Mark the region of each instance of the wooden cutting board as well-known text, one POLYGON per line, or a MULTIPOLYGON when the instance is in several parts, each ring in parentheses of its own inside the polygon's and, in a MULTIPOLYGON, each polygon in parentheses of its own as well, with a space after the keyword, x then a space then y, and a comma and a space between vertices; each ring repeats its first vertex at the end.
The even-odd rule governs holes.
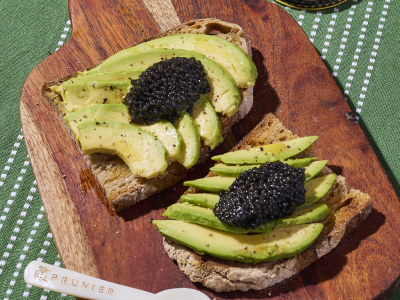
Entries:
MULTIPOLYGON (((296 22, 282 8, 263 0, 189 0, 122 0, 104 1, 70 0, 69 5, 73 30, 72 36, 63 47, 38 65, 27 78, 21 96, 21 120, 26 142, 44 206, 61 259, 66 268, 125 285, 156 293, 167 288, 188 287, 204 291, 210 298, 225 299, 266 299, 386 299, 394 292, 400 281, 400 217, 400 203, 379 161, 346 102, 320 57, 296 22), (336 173, 344 175, 352 187, 369 193, 374 201, 372 213, 357 231, 330 253, 291 279, 262 291, 215 293, 198 284, 192 284, 169 258, 162 247, 162 238, 149 222, 150 218, 159 219, 165 208, 175 202, 185 190, 181 183, 136 205, 117 215, 111 215, 103 204, 105 196, 76 145, 70 138, 57 116, 41 94, 42 84, 96 64, 112 54, 187 20, 214 17, 241 25, 251 37, 254 58, 259 74, 255 88, 254 106, 248 116, 233 128, 233 132, 216 153, 226 152, 254 127, 266 113, 273 112, 287 127, 301 136, 318 135, 318 157, 329 160, 329 165, 336 173)), ((212 163, 208 161, 188 178, 203 177, 212 163)))

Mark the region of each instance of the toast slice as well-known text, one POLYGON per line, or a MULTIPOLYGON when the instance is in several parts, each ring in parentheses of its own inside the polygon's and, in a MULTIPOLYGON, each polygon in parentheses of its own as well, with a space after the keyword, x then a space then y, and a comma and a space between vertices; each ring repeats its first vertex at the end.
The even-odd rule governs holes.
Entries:
MULTIPOLYGON (((348 186, 344 177, 338 175, 331 189, 318 203, 323 203, 329 205, 330 213, 318 222, 324 224, 324 229, 311 247, 293 257, 272 262, 252 264, 223 260, 207 256, 200 256, 188 248, 164 238, 164 247, 170 258, 177 262, 178 266, 191 281, 200 283, 209 288, 218 292, 226 292, 238 290, 242 291, 263 289, 278 283, 296 274, 333 249, 363 222, 371 211, 372 203, 370 196, 358 190, 354 190, 348 186)), ((273 114, 269 114, 237 145, 230 151, 242 150, 249 146, 253 147, 271 143, 291 140, 299 137, 288 130, 273 114)), ((310 146, 296 157, 316 157, 314 147, 310 146)), ((333 173, 327 166, 317 176, 333 173)), ((186 193, 196 193, 196 189, 190 188, 186 193)), ((212 171, 207 177, 216 176, 212 171)))
MULTIPOLYGON (((183 179, 189 171, 184 167, 176 162, 170 164, 165 173, 159 176, 149 179, 135 177, 130 171, 123 161, 119 157, 107 154, 94 153, 85 156, 93 172, 106 193, 109 202, 114 210, 118 212, 140 201, 173 185, 183 179)), ((184 33, 209 34, 214 34, 236 44, 248 55, 252 57, 250 42, 248 36, 240 26, 213 18, 195 20, 184 23, 146 41, 159 38, 165 36, 169 36, 184 33)), ((219 114, 224 138, 230 131, 232 126, 245 116, 251 109, 253 102, 253 87, 245 89, 240 89, 242 99, 237 113, 229 118, 219 114)), ((63 102, 61 96, 51 90, 50 87, 59 85, 72 78, 76 77, 79 73, 74 73, 58 80, 44 84, 42 88, 42 93, 62 119, 65 115, 65 107, 63 102)), ((208 146, 202 145, 200 151, 200 156, 196 165, 203 163, 207 158, 211 150, 208 146)), ((67 124, 63 121, 64 126, 73 138, 73 136, 67 124)))

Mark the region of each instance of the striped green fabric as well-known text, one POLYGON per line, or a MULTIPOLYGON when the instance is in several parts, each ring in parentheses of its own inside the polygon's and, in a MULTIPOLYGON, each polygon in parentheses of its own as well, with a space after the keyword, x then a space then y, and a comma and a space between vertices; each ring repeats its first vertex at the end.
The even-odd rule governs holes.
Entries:
MULTIPOLYGON (((0 125, 3 130, 0 135, 0 295, 1 299, 75 299, 73 297, 29 286, 24 282, 23 273, 25 266, 33 259, 56 265, 61 264, 43 208, 25 145, 19 117, 19 99, 23 84, 30 71, 40 62, 60 47, 69 37, 71 33, 67 0, 40 0, 24 1, 2 0, 0 4, 1 23, 0 28, 0 104, 0 125)), ((400 194, 400 162, 397 147, 400 143, 400 107, 398 97, 400 93, 399 75, 400 65, 399 57, 400 47, 400 38, 398 30, 400 26, 400 2, 392 0, 373 1, 369 0, 349 0, 345 3, 332 9, 309 12, 284 8, 300 25, 307 34, 331 72, 372 144, 385 168, 398 194, 400 194)), ((391 299, 400 299, 399 289, 391 299)))
POLYGON ((69 20, 68 4, 65 0, 49 1, 15 1, 0 1, 0 17, 2 21, 0 27, 0 104, 0 126, 3 130, 0 137, 0 299, 75 299, 74 297, 48 291, 27 285, 23 278, 24 269, 29 262, 38 259, 51 264, 57 265, 61 264, 43 208, 33 172, 30 163, 23 137, 19 115, 19 100, 24 81, 34 67, 58 48, 67 40, 71 33, 71 24, 69 20))

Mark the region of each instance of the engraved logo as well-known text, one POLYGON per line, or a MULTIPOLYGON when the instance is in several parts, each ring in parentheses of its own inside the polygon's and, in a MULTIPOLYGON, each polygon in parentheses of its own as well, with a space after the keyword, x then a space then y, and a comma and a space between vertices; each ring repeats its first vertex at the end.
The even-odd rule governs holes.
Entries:
POLYGON ((44 267, 40 266, 39 265, 39 269, 35 271, 35 275, 34 273, 35 278, 38 278, 41 283, 43 281, 48 282, 47 280, 47 276, 42 273, 49 272, 50 270, 44 267))

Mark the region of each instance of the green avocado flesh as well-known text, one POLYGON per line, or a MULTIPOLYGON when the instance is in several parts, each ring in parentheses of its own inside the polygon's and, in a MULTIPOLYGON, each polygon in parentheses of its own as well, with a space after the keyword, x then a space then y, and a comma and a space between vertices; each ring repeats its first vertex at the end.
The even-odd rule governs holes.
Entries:
POLYGON ((217 177, 213 177, 201 178, 196 180, 190 181, 186 181, 184 182, 184 186, 189 186, 197 189, 214 193, 218 193, 222 191, 226 191, 228 190, 230 185, 234 182, 236 178, 234 177, 221 177, 215 176, 217 177))
POLYGON ((152 50, 148 50, 122 57, 118 59, 103 63, 88 72, 89 75, 106 73, 106 72, 130 69, 146 68, 162 60, 177 57, 193 57, 201 62, 207 75, 207 79, 211 87, 211 92, 206 95, 207 98, 214 107, 216 111, 229 117, 233 115, 238 111, 238 107, 241 100, 240 94, 236 84, 231 75, 220 65, 202 54, 183 50, 163 49, 154 49, 152 50))
MULTIPOLYGON (((305 203, 298 207, 303 207, 311 204, 317 201, 321 198, 328 192, 336 178, 336 174, 330 174, 325 176, 314 178, 303 185, 306 191, 305 198, 305 203)), ((219 177, 211 177, 203 178, 191 181, 184 182, 184 186, 189 186, 203 191, 207 191, 213 193, 218 193, 224 191, 228 191, 231 184, 235 181, 236 177, 219 177)), ((204 198, 206 194, 202 194, 204 198)))
POLYGON ((208 227, 181 221, 171 220, 160 221, 154 219, 153 223, 158 231, 166 237, 190 248, 199 254, 208 254, 215 257, 227 260, 234 260, 247 263, 256 263, 266 261, 275 261, 279 259, 291 257, 307 249, 315 240, 321 232, 323 228, 323 224, 305 224, 288 226, 265 233, 249 235, 245 235, 225 232, 208 227))
POLYGON ((152 178, 163 173, 166 169, 168 165, 165 157, 167 152, 159 139, 152 134, 138 127, 120 122, 110 120, 87 121, 78 124, 78 128, 82 150, 84 154, 89 154, 97 152, 118 155, 127 165, 134 176, 152 178))
POLYGON ((193 108, 193 112, 192 116, 195 124, 199 132, 200 136, 204 143, 204 145, 209 146, 212 150, 218 145, 223 142, 222 131, 221 124, 216 112, 213 107, 202 94, 199 99, 195 104, 193 108))
POLYGON ((131 70, 114 71, 102 74, 101 76, 95 75, 87 75, 88 71, 80 72, 79 73, 78 77, 74 78, 71 79, 65 82, 64 85, 82 81, 88 81, 92 82, 101 81, 130 81, 133 79, 138 79, 140 74, 144 72, 146 70, 142 69, 129 69, 131 70))
MULTIPOLYGON (((70 114, 64 117, 64 119, 68 124, 76 140, 79 141, 79 136, 78 125, 83 122, 101 120, 112 120, 124 123, 130 123, 131 118, 129 114, 127 106, 120 104, 103 104, 101 105, 93 105, 70 114)), ((162 143, 167 151, 166 156, 168 162, 172 162, 181 158, 182 154, 183 141, 181 136, 175 128, 169 121, 161 120, 156 123, 151 125, 144 125, 131 123, 131 125, 139 127, 146 131, 156 135, 162 143)))
POLYGON ((183 141, 182 151, 182 155, 178 160, 179 163, 188 169, 189 168, 196 164, 199 158, 201 142, 200 144, 200 137, 199 132, 196 126, 192 117, 188 113, 184 112, 182 116, 175 121, 175 126, 177 130, 181 136, 183 141))
POLYGON ((243 234, 267 232, 289 225, 303 224, 317 221, 329 213, 329 209, 327 205, 323 204, 318 204, 305 208, 297 210, 289 217, 274 220, 261 225, 253 230, 253 228, 247 229, 240 227, 224 224, 214 215, 213 210, 199 206, 195 206, 186 202, 184 203, 180 203, 169 206, 163 215, 169 218, 197 224, 214 228, 219 230, 236 233, 243 234))
MULTIPOLYGON (((238 176, 243 172, 251 169, 260 167, 260 164, 254 165, 233 165, 217 164, 210 168, 211 172, 212 170, 216 175, 221 176, 232 176, 236 177, 238 176)), ((310 164, 314 160, 318 158, 314 157, 312 158, 308 158, 291 160, 281 161, 291 166, 300 167, 304 167, 310 164)), ((311 170, 315 170, 313 167, 311 170)), ((314 176, 318 173, 319 172, 317 172, 314 176)))
POLYGON ((165 120, 160 120, 155 123, 151 125, 144 125, 140 124, 132 123, 131 124, 151 133, 157 137, 161 141, 164 146, 166 150, 166 157, 168 162, 173 162, 181 159, 182 155, 183 144, 183 140, 180 134, 174 126, 169 122, 165 120))
POLYGON ((117 121, 125 123, 129 123, 131 118, 129 114, 127 106, 120 104, 102 104, 100 105, 93 105, 70 114, 65 116, 64 119, 68 124, 77 142, 79 142, 79 137, 78 124, 88 121, 98 120, 102 120, 104 119, 117 121))
POLYGON ((217 161, 222 160, 223 163, 230 164, 259 164, 263 163, 276 161, 285 159, 295 155, 301 152, 311 145, 318 137, 316 136, 310 136, 306 137, 300 138, 284 142, 278 143, 259 146, 246 150, 242 150, 231 152, 225 154, 212 157, 213 160, 217 161))
POLYGON ((314 177, 324 168, 328 161, 329 160, 325 160, 321 161, 315 161, 311 163, 307 166, 305 168, 305 182, 307 182, 311 180, 314 177))
POLYGON ((230 74, 234 79, 239 88, 247 88, 253 86, 257 77, 257 70, 254 63, 248 55, 236 45, 226 40, 216 36, 201 34, 178 34, 180 35, 169 36, 142 43, 138 45, 121 51, 113 55, 103 62, 106 64, 121 58, 127 56, 146 50, 159 48, 170 49, 179 49, 201 53, 223 66, 230 74))
POLYGON ((315 178, 305 183, 304 187, 307 191, 305 195, 305 203, 298 207, 304 207, 316 202, 320 199, 329 191, 336 179, 337 175, 333 173, 331 174, 320 177, 315 178))
POLYGON ((65 107, 66 113, 68 114, 93 105, 97 105, 105 103, 113 103, 122 104, 124 100, 122 97, 126 95, 132 85, 130 81, 102 81, 79 81, 68 84, 64 84, 56 87, 55 91, 61 94, 65 107))
POLYGON ((202 193, 198 193, 194 194, 187 194, 180 197, 181 201, 193 204, 197 206, 199 206, 213 209, 215 206, 215 204, 219 202, 219 195, 214 194, 202 193))

